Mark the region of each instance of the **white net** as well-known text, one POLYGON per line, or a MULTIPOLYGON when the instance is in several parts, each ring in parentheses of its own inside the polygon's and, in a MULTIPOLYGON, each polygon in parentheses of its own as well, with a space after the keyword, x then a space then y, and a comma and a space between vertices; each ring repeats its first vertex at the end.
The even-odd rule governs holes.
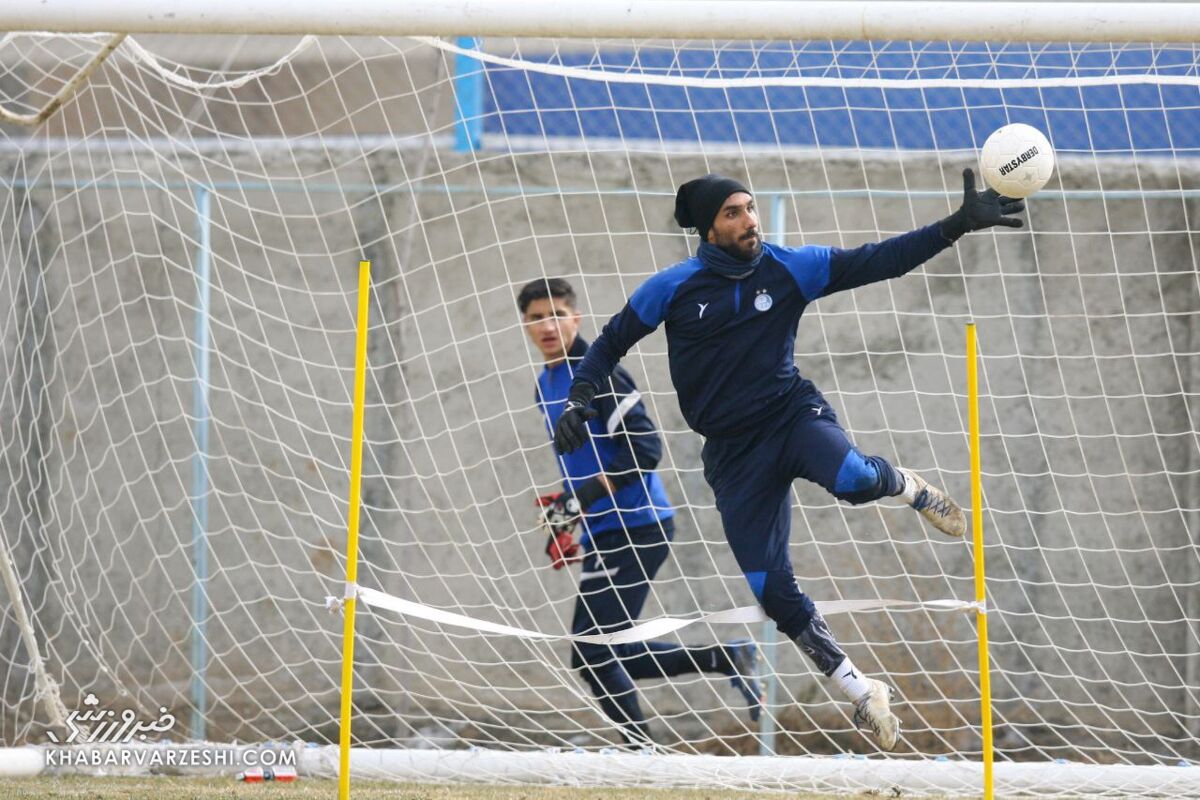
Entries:
MULTIPOLYGON (((984 496, 996 747, 999 760, 1163 767, 1200 761, 1200 459, 1195 412, 1199 298, 1192 224, 1199 180, 1200 61, 1192 46, 514 41, 146 36, 126 40, 42 126, 0 126, 0 419, 0 527, 20 592, 0 618, 3 743, 41 742, 52 719, 36 688, 42 664, 70 709, 87 693, 153 715, 164 705, 205 739, 337 741, 341 623, 322 607, 344 578, 357 262, 373 261, 360 584, 475 619, 557 634, 569 629, 577 577, 549 569, 532 502, 561 482, 533 394, 541 358, 528 345, 514 298, 535 277, 566 277, 578 292, 588 339, 648 275, 688 256, 694 244, 670 219, 675 186, 709 170, 739 176, 753 185, 770 241, 855 246, 935 221, 958 204, 960 172, 992 129, 1016 120, 1044 129, 1060 156, 1054 181, 1030 201, 1025 230, 972 235, 909 276, 821 300, 802 318, 795 362, 825 393, 860 448, 917 470, 966 503, 969 493, 963 322, 977 320, 981 345, 984 496)), ((358 619, 354 743, 377 748, 600 749, 621 740, 571 665, 567 643, 532 641, 364 609, 358 619)), ((727 679, 704 673, 640 682, 641 703, 657 743, 678 754, 877 754, 799 650, 764 626, 698 626, 679 634, 689 644, 752 637, 763 651, 769 690, 765 719, 753 725, 727 679)), ((971 547, 933 537, 912 512, 889 503, 852 507, 797 481, 790 552, 800 584, 815 600, 972 600, 971 547)), ((855 664, 897 687, 904 739, 889 761, 981 760, 975 624, 970 615, 907 605, 829 618, 855 664)), ((665 442, 659 473, 676 510, 677 536, 641 617, 690 616, 754 603, 727 546, 699 460, 701 441, 681 420, 658 331, 624 359, 665 442)), ((36 114, 109 39, 11 34, 0 39, 0 103, 12 114, 36 114)), ((729 771, 694 780, 776 785, 729 771)), ((1154 789, 1131 778, 1120 794, 1154 789)))

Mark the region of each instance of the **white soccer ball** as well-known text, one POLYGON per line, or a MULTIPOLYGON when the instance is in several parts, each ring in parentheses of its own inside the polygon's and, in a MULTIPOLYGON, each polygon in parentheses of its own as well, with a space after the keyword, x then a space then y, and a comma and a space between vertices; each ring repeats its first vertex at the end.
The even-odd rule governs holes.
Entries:
POLYGON ((1013 198, 1024 198, 1041 189, 1049 180, 1054 170, 1055 156, 1049 141, 1043 133, 1032 126, 1021 123, 1015 123, 1004 126, 992 133, 984 143, 981 153, 981 172, 986 183, 1001 194, 1013 198))

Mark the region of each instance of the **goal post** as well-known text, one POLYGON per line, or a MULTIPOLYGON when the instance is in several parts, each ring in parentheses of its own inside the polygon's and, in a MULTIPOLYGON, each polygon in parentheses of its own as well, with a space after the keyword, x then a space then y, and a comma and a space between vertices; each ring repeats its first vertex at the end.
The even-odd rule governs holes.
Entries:
POLYGON ((370 294, 370 261, 359 262, 352 425, 351 429, 350 488, 347 529, 346 574, 345 589, 340 607, 344 616, 342 643, 339 731, 339 799, 346 800, 349 796, 351 731, 351 719, 353 705, 354 648, 359 524, 361 512, 361 493, 362 459, 366 388, 366 365, 370 294))
POLYGON ((233 0, 214 0, 202 9, 183 1, 133 0, 115 7, 100 0, 66 0, 48 5, 37 0, 11 0, 0 14, 0 29, 65 32, 120 31, 128 33, 288 34, 612 38, 709 39, 732 30, 743 40, 911 40, 1048 42, 1065 41, 1131 41, 1188 42, 1200 40, 1200 12, 1189 4, 1165 2, 922 2, 918 0, 825 3, 817 0, 746 0, 736 5, 718 0, 638 0, 598 0, 581 7, 548 0, 528 0, 517 5, 498 0, 475 0, 469 4, 441 2, 397 6, 382 0, 362 0, 341 9, 317 2, 286 3, 281 0, 267 0, 252 9, 233 0))
POLYGON ((16 422, 0 434, 0 551, 7 602, 0 607, 0 744, 42 746, 86 696, 151 718, 167 707, 187 740, 293 743, 309 773, 392 775, 402 779, 975 794, 992 750, 997 794, 1195 794, 1200 783, 1200 432, 1196 420, 1199 301, 1193 224, 1200 195, 1200 24, 1191 5, 1021 3, 865 3, 665 2, 382 5, 51 3, 11 0, 0 16, 0 418, 16 422), (555 276, 571 282, 589 341, 644 280, 696 250, 670 216, 677 185, 709 171, 737 176, 754 190, 768 242, 850 247, 902 233, 950 214, 986 135, 1010 121, 1038 126, 1057 150, 1055 178, 1028 201, 1025 229, 974 233, 909 275, 824 298, 804 311, 794 355, 859 446, 944 485, 988 532, 973 544, 933 537, 912 512, 892 502, 849 507, 804 480, 793 484, 791 557, 798 577, 860 669, 894 685, 904 735, 896 753, 880 753, 794 644, 768 627, 728 548, 699 455, 703 442, 684 422, 669 375, 663 331, 647 337, 624 359, 664 445, 658 471, 675 514, 676 538, 650 586, 639 632, 687 645, 754 639, 761 652, 768 702, 755 722, 726 677, 701 672, 637 683, 657 752, 629 754, 573 660, 569 634, 579 574, 550 568, 533 501, 562 484, 533 391, 543 366, 515 304, 522 285, 555 276), (362 315, 361 261, 371 263, 371 318, 362 315), (345 621, 325 607, 329 596, 360 601, 345 621), (975 579, 986 553, 988 592, 975 579))
POLYGON ((977 329, 973 320, 965 324, 965 351, 967 371, 968 428, 970 465, 972 540, 975 584, 976 620, 978 640, 978 664, 981 708, 980 721, 984 770, 983 787, 985 800, 994 797, 994 758, 987 617, 987 602, 982 481, 982 460, 980 450, 980 438, 977 329))

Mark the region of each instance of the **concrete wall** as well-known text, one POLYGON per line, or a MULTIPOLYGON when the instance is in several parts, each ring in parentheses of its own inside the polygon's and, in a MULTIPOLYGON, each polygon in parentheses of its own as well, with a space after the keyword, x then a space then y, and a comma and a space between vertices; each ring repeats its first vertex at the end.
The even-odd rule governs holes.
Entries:
MULTIPOLYGON (((785 197, 768 229, 787 243, 856 244, 913 228, 949 212, 963 158, 799 153, 700 156, 657 152, 482 152, 475 156, 418 148, 312 149, 100 152, 82 148, 0 153, 0 174, 20 183, 0 189, 0 341, 4 380, 0 520, 67 707, 89 690, 114 703, 189 715, 193 429, 196 185, 212 188, 212 242, 209 653, 211 737, 331 739, 335 732, 341 622, 321 607, 344 576, 356 264, 364 255, 374 262, 361 582, 420 602, 543 631, 566 630, 575 586, 571 574, 547 570, 531 501, 558 479, 531 391, 538 366, 519 326, 513 298, 523 282, 546 274, 571 278, 580 294, 589 338, 647 275, 686 256, 692 244, 670 221, 674 185, 706 170, 751 179, 765 211, 785 197)), ((1195 346, 1191 333, 1199 307, 1192 238, 1194 203, 1176 194, 1102 197, 1053 191, 1032 201, 1025 231, 975 235, 906 278, 822 300, 802 320, 796 362, 824 391, 861 448, 917 469, 965 501, 969 497, 963 321, 976 319, 983 351, 983 454, 998 745, 1012 757, 1195 758, 1197 621, 1195 346)), ((365 740, 596 744, 611 736, 569 668, 567 646, 490 637, 367 613, 359 619, 358 735, 365 740)), ((801 585, 816 598, 971 599, 971 548, 931 534, 906 508, 840 506, 814 486, 796 483, 792 556, 801 585)), ((978 752, 974 624, 959 614, 902 611, 832 619, 857 664, 896 683, 909 745, 922 752, 978 752)), ((667 490, 681 507, 677 539, 643 616, 683 615, 753 602, 725 543, 699 464, 700 439, 683 424, 667 375, 661 330, 626 358, 664 433, 667 490)), ((645 688, 660 739, 716 752, 755 750, 726 684, 692 678, 645 688)), ((781 752, 858 746, 849 722, 790 643, 769 647, 780 677, 781 752)), ((1178 190, 1196 183, 1192 163, 1065 162, 1051 190, 1178 190)), ((5 741, 41 737, 15 626, 6 614, 0 626, 5 660, 5 741)), ((62 124, 92 127, 115 110, 101 104, 94 119, 64 116, 62 124)), ((688 642, 764 631, 691 630, 688 642)))

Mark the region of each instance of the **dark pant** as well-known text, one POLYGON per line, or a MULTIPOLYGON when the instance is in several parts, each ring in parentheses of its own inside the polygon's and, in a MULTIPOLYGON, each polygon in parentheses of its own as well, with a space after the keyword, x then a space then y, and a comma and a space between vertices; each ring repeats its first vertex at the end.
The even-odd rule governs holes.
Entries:
MULTIPOLYGON (((593 534, 592 545, 583 562, 572 627, 574 635, 608 633, 631 627, 641 612, 655 574, 667 557, 674 530, 672 519, 665 519, 661 524, 593 534)), ((659 640, 606 646, 573 642, 572 668, 580 671, 607 716, 621 726, 626 739, 631 742, 650 741, 633 681, 645 678, 661 678, 701 671, 733 675, 734 668, 724 647, 687 647, 659 640)))
POLYGON ((814 389, 796 395, 781 412, 751 432, 733 437, 707 439, 702 452, 705 478, 713 489, 727 540, 757 599, 782 633, 794 639, 807 628, 816 608, 796 583, 788 551, 791 521, 790 485, 796 477, 815 482, 840 499, 857 504, 896 494, 902 486, 900 477, 886 459, 860 454, 838 422, 835 413, 819 392, 814 389))

